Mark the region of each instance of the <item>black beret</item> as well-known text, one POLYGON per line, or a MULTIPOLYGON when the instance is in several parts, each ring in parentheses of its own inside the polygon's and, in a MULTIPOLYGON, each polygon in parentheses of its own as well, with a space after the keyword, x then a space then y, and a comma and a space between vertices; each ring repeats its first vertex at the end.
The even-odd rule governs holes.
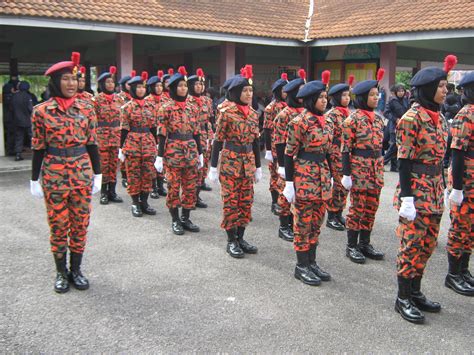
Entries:
POLYGON ((356 84, 352 90, 353 95, 362 95, 368 92, 373 88, 375 88, 379 85, 377 80, 366 80, 360 82, 356 84))
POLYGON ((462 78, 458 85, 458 86, 463 87, 473 84, 474 84, 474 71, 471 71, 462 78))
POLYGON ((300 89, 299 90, 296 96, 296 98, 305 98, 316 94, 326 90, 326 85, 321 81, 315 80, 307 83, 300 89))
POLYGON ((436 67, 426 67, 417 72, 410 82, 410 85, 416 87, 422 86, 442 80, 446 80, 447 74, 443 69, 436 67))
POLYGON ((339 83, 331 87, 328 93, 328 95, 332 96, 333 95, 339 92, 348 91, 350 90, 350 88, 348 84, 343 83, 339 83))
POLYGON ((297 78, 290 81, 290 82, 283 87, 283 91, 286 92, 290 92, 294 90, 299 88, 301 85, 305 84, 305 81, 301 78, 297 78))

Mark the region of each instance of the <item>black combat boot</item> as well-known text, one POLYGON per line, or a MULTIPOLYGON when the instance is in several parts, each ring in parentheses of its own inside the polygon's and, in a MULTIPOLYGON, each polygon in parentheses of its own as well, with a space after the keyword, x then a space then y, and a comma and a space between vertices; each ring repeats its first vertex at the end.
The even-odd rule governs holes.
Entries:
POLYGON ((107 205, 109 202, 108 189, 108 185, 107 183, 103 183, 101 186, 101 190, 100 203, 102 205, 107 205))
POLYGON ((175 235, 182 235, 184 234, 184 230, 179 217, 179 212, 178 208, 170 208, 169 210, 172 217, 172 230, 175 235))
POLYGON ((153 199, 159 199, 158 187, 157 178, 152 180, 152 192, 150 193, 150 197, 153 199))
POLYGON ((202 191, 212 191, 212 187, 205 182, 205 180, 204 179, 201 185, 200 188, 202 191))
POLYGON ((417 306, 417 308, 423 311, 434 313, 440 312, 441 308, 441 304, 437 302, 434 302, 428 299, 421 291, 421 284, 422 276, 418 276, 413 279, 412 278, 411 295, 412 303, 417 306))
POLYGON ((157 180, 157 190, 159 195, 162 196, 167 196, 167 191, 164 185, 163 177, 158 177, 157 180))
POLYGON ((370 243, 370 239, 371 231, 365 230, 361 230, 359 233, 359 243, 358 248, 361 253, 366 257, 375 260, 382 260, 384 257, 384 253, 381 252, 374 249, 374 248, 370 243))
POLYGON ((237 258, 242 258, 244 257, 244 253, 239 244, 235 229, 226 230, 226 231, 228 239, 226 250, 228 254, 232 257, 237 258))
POLYGON ((237 235, 239 244, 244 253, 252 254, 256 254, 258 252, 258 248, 257 247, 250 244, 246 241, 243 239, 245 231, 245 227, 239 226, 237 229, 237 235))
POLYGON ((309 258, 310 268, 313 273, 323 281, 330 281, 331 277, 330 274, 321 269, 318 265, 316 261, 316 253, 317 245, 315 244, 310 246, 309 254, 309 258))
POLYGON ((344 225, 341 224, 337 217, 336 213, 329 211, 328 210, 328 215, 326 225, 328 228, 339 231, 344 231, 345 229, 344 225))
POLYGON ((25 159, 23 158, 21 153, 16 153, 16 156, 14 160, 17 161, 21 161, 25 159))
POLYGON ((125 188, 127 188, 128 185, 127 178, 126 170, 124 168, 123 170, 121 169, 122 182, 122 186, 125 188))
POLYGON ((280 215, 279 217, 280 221, 280 225, 278 233, 279 237, 284 240, 289 242, 293 242, 294 236, 293 232, 290 227, 290 218, 293 216, 284 216, 280 215))
POLYGON ((108 185, 108 198, 110 202, 119 203, 123 203, 123 199, 117 195, 116 190, 116 182, 110 182, 108 185))
POLYGON ((197 193, 196 208, 207 208, 208 206, 200 197, 200 192, 201 188, 199 186, 197 189, 196 195, 197 193))
POLYGON ((75 253, 70 253, 70 271, 68 275, 69 280, 77 290, 87 290, 89 287, 89 282, 87 278, 83 275, 80 268, 83 254, 75 253))
POLYGON ((138 195, 132 195, 132 204, 131 208, 132 214, 134 217, 141 217, 143 216, 143 212, 141 208, 140 201, 140 194, 136 194, 138 195))
POLYGON ((182 210, 181 223, 184 229, 184 230, 192 232, 200 232, 200 230, 199 226, 195 225, 190 219, 190 209, 187 209, 183 208, 182 210))
POLYGON ((346 256, 350 258, 350 260, 356 263, 361 264, 365 263, 366 260, 364 255, 359 251, 357 243, 358 241, 358 236, 359 232, 357 231, 351 230, 347 230, 348 244, 347 242, 346 252, 346 256))
POLYGON ((462 295, 469 296, 474 296, 474 287, 470 285, 470 284, 466 282, 461 274, 461 258, 457 258, 448 252, 449 271, 445 279, 445 286, 462 295))
POLYGON ((56 266, 57 273, 56 278, 54 285, 54 291, 58 293, 64 293, 68 292, 70 288, 68 280, 66 262, 66 253, 62 254, 53 254, 56 266))
POLYGON ((461 258, 461 267, 460 271, 463 278, 468 284, 474 287, 474 278, 471 274, 469 270, 469 267, 470 253, 463 253, 462 257, 461 258))
POLYGON ((309 255, 309 251, 297 251, 296 254, 297 258, 297 262, 294 273, 295 278, 301 281, 306 284, 313 286, 317 286, 321 284, 321 279, 316 275, 315 275, 310 266, 309 255))
POLYGON ((144 214, 151 215, 156 215, 156 210, 149 205, 148 202, 149 193, 145 192, 141 192, 140 197, 140 203, 141 209, 144 214))
POLYGON ((281 212, 281 208, 278 204, 278 198, 279 194, 278 191, 274 190, 270 190, 272 199, 271 210, 271 211, 273 214, 278 216, 281 212))
POLYGON ((342 210, 336 213, 336 218, 339 222, 339 223, 345 227, 346 225, 346 220, 342 215, 343 210, 342 212, 342 210))
POLYGON ((395 306, 395 310, 406 320, 413 323, 419 324, 423 323, 425 318, 424 315, 416 306, 411 300, 411 290, 412 280, 398 276, 398 296, 396 300, 395 306))

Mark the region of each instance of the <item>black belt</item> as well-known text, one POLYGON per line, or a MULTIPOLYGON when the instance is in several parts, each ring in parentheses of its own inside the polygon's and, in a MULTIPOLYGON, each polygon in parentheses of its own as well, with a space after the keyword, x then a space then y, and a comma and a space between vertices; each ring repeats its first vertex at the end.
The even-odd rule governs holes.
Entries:
POLYGON ((86 147, 84 146, 79 146, 77 147, 66 148, 48 147, 47 149, 47 153, 51 155, 63 157, 74 157, 79 156, 86 153, 87 151, 86 147))
POLYGON ((252 144, 240 145, 235 144, 231 142, 226 141, 224 145, 224 148, 237 153, 248 153, 252 152, 253 148, 252 144))
POLYGON ((98 123, 98 127, 118 127, 120 126, 120 122, 118 121, 109 122, 99 121, 98 123))
POLYGON ((422 174, 433 176, 437 176, 442 174, 442 169, 441 165, 436 165, 420 163, 415 163, 415 161, 412 165, 412 170, 411 170, 413 173, 422 174))
POLYGON ((360 156, 366 158, 378 158, 382 156, 382 154, 381 150, 363 149, 353 149, 352 152, 352 154, 356 156, 360 156))
POLYGON ((341 140, 338 138, 334 138, 332 142, 333 145, 337 145, 339 148, 341 145, 341 140))
POLYGON ((469 158, 474 159, 474 150, 470 150, 466 152, 465 155, 465 156, 469 158))
POLYGON ((136 133, 147 133, 151 132, 150 129, 151 128, 145 127, 130 127, 130 131, 136 133))
POLYGON ((303 150, 298 152, 297 158, 313 162, 318 163, 320 163, 326 160, 326 154, 314 152, 310 152, 306 151, 303 150))
POLYGON ((167 135, 168 139, 179 140, 185 141, 194 139, 193 138, 193 134, 189 133, 184 134, 175 132, 176 133, 170 133, 167 135))

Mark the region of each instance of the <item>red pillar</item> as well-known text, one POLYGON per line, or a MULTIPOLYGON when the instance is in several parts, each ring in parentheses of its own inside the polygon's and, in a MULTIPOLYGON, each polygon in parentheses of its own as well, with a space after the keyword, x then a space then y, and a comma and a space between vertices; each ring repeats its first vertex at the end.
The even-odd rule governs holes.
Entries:
POLYGON ((235 43, 231 42, 222 42, 220 49, 221 54, 220 57, 220 83, 223 84, 225 80, 236 74, 235 68, 236 66, 236 48, 235 43))
POLYGON ((397 62, 397 46, 396 42, 389 42, 385 43, 381 43, 380 48, 380 67, 385 68, 385 74, 384 78, 381 83, 381 86, 385 88, 388 100, 390 93, 389 88, 395 84, 395 77, 397 62))
POLYGON ((301 49, 302 56, 301 61, 301 67, 306 70, 308 81, 313 80, 313 75, 311 55, 311 47, 307 46, 301 49))
POLYGON ((133 68, 133 34, 119 33, 116 36, 116 53, 118 74, 120 78, 121 77, 129 74, 133 68))

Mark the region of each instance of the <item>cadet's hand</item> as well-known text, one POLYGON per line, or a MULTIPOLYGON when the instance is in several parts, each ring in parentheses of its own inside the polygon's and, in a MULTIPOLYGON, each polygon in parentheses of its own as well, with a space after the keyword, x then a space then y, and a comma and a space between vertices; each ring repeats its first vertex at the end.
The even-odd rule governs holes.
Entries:
POLYGON ((278 167, 278 170, 277 171, 280 177, 284 179, 285 179, 286 175, 285 172, 285 168, 283 167, 278 167))
POLYGON ((333 188, 334 184, 334 179, 332 176, 330 181, 331 183, 331 190, 333 188))
POLYGON ((41 185, 39 181, 37 179, 36 181, 30 180, 30 191, 32 195, 36 198, 40 199, 44 197, 43 191, 41 185))
POLYGON ((454 204, 458 206, 460 206, 462 203, 464 198, 463 194, 463 190, 459 190, 453 189, 450 194, 449 196, 449 200, 454 204))
POLYGON ((163 171, 163 158, 158 156, 157 156, 155 160, 154 165, 158 173, 162 173, 163 171))
POLYGON ((210 167, 210 168, 209 172, 208 177, 211 182, 216 183, 218 182, 218 172, 216 167, 210 167))
POLYGON ((272 162, 273 162, 273 156, 271 151, 270 150, 266 150, 265 157, 266 160, 272 162))
POLYGON ((262 168, 260 167, 258 168, 256 168, 255 177, 255 182, 258 183, 262 178, 262 168))
POLYGON ((399 216, 405 218, 409 221, 411 221, 415 220, 416 216, 416 210, 414 204, 414 197, 410 196, 406 196, 408 197, 401 197, 402 203, 399 210, 399 216))
POLYGON ((286 181, 285 183, 285 187, 283 191, 283 194, 289 203, 294 203, 295 201, 295 193, 294 182, 292 181, 286 181))
POLYGON ((121 162, 123 163, 125 160, 125 155, 123 153, 121 148, 120 147, 118 157, 121 162))
POLYGON ((93 179, 92 194, 95 194, 100 191, 102 183, 102 174, 94 174, 93 179))
POLYGON ((343 175, 342 180, 341 178, 341 183, 346 190, 350 190, 352 187, 352 181, 351 176, 349 176, 343 175))
POLYGON ((199 168, 203 168, 204 166, 204 159, 203 154, 200 154, 199 157, 199 168))
POLYGON ((450 208, 449 191, 448 187, 447 189, 446 187, 444 190, 444 205, 447 210, 451 209, 450 208))

